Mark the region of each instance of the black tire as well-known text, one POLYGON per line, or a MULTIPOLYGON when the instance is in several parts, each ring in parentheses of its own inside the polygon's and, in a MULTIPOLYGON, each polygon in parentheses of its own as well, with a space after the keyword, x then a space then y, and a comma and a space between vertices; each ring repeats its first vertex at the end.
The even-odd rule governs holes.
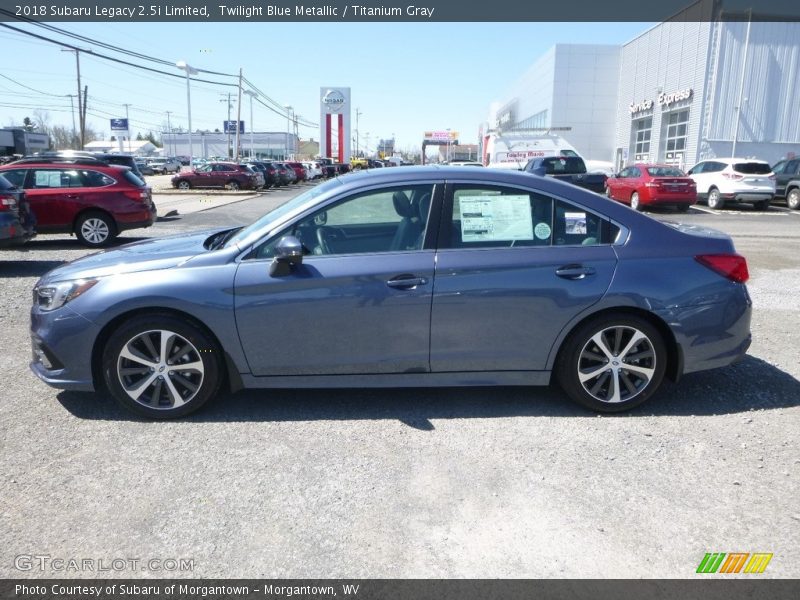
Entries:
POLYGON ((716 209, 721 209, 724 207, 725 201, 722 197, 718 189, 713 187, 708 191, 707 202, 709 208, 716 209))
POLYGON ((625 411, 640 405, 656 393, 663 379, 666 368, 667 356, 665 343, 661 334, 651 323, 641 317, 622 314, 610 314, 586 322, 571 333, 562 345, 554 370, 557 382, 572 400, 591 410, 608 413, 625 411), (628 359, 615 355, 626 348, 637 332, 645 337, 635 343, 627 352, 628 359), (599 334, 607 350, 603 352, 593 338, 599 334), (584 374, 584 383, 580 377, 580 373, 584 374))
POLYGON ((240 189, 240 184, 235 180, 231 180, 225 184, 225 188, 230 191, 239 191, 240 189))
POLYGON ((786 197, 787 206, 791 209, 796 210, 800 209, 800 188, 792 188, 788 193, 786 197))
POLYGON ((183 190, 188 190, 192 188, 192 185, 190 181, 184 179, 180 179, 176 184, 176 188, 183 190))
POLYGON ((118 234, 115 220, 107 213, 100 211, 89 211, 81 215, 75 223, 74 233, 81 244, 91 248, 96 248, 106 246, 116 238, 118 234))
POLYGON ((680 205, 676 205, 677 212, 678 211, 684 213, 688 212, 688 211, 691 206, 690 204, 678 204, 680 205))
POLYGON ((116 329, 107 342, 103 351, 102 373, 106 388, 123 407, 137 414, 154 419, 167 419, 185 416, 197 410, 217 394, 222 380, 222 353, 211 337, 201 328, 184 319, 172 315, 156 314, 135 316, 116 329), (157 354, 162 345, 180 354, 166 360, 151 355, 154 350, 157 354), (162 332, 168 332, 173 335, 162 342, 162 332), (146 337, 150 339, 150 350, 144 342, 146 337), (181 365, 194 366, 183 371, 181 365), (139 391, 138 399, 131 396, 139 391), (122 351, 136 359, 127 358, 122 351), (199 364, 202 368, 193 368, 199 364), (144 366, 152 363, 152 367, 144 366))

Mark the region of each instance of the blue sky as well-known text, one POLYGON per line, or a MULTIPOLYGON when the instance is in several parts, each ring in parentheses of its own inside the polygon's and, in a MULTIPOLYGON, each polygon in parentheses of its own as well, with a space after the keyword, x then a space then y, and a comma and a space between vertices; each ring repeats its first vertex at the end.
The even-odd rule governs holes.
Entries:
MULTIPOLYGON (((360 110, 359 128, 362 146, 369 132, 369 145, 374 148, 376 139, 394 134, 399 148, 419 146, 424 130, 459 130, 461 143, 476 143, 479 124, 486 119, 490 102, 502 99, 509 87, 538 57, 555 43, 624 43, 645 30, 650 24, 632 23, 242 23, 56 23, 59 28, 172 62, 184 60, 196 68, 232 73, 243 67, 244 76, 281 105, 290 105, 308 121, 319 121, 318 96, 320 86, 351 86, 353 106, 360 110)), ((5 52, 0 74, 14 81, 0 77, 0 126, 20 121, 38 107, 48 112, 51 124, 71 125, 70 99, 64 95, 76 93, 75 57, 57 46, 0 28, 0 38, 5 52)), ((185 127, 187 110, 185 80, 140 71, 81 54, 81 81, 89 87, 89 124, 109 136, 109 117, 125 117, 124 103, 128 103, 132 134, 160 129, 166 122, 166 111, 172 111, 171 123, 185 127)), ((196 82, 192 84, 192 128, 219 129, 228 113, 224 97, 229 89, 196 82)), ((254 129, 286 131, 286 119, 254 103, 254 129)), ((319 138, 318 128, 300 127, 301 138, 319 138)), ((245 95, 241 112, 249 132, 250 104, 245 95)), ((13 24, 45 36, 67 40, 37 27, 13 24)), ((111 54, 105 50, 78 41, 74 44, 111 54)), ((147 65, 180 74, 177 68, 147 65)))

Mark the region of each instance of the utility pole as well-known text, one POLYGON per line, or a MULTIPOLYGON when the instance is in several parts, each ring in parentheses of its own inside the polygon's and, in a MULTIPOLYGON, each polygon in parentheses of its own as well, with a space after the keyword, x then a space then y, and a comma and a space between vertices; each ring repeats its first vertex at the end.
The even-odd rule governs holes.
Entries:
POLYGON ((243 93, 248 95, 250 98, 250 120, 251 124, 250 137, 250 158, 253 159, 254 157, 254 133, 253 110, 253 99, 259 96, 254 91, 250 90, 245 90, 243 93))
POLYGON ((167 118, 168 122, 168 131, 170 135, 170 155, 173 155, 174 153, 172 145, 172 136, 171 138, 172 131, 170 119, 170 114, 171 116, 172 111, 166 111, 167 118))
MULTIPOLYGON (((230 127, 231 115, 232 104, 231 97, 231 93, 221 94, 227 98, 225 99, 221 99, 220 102, 227 102, 228 111, 227 114, 227 124, 226 128, 227 136, 228 158, 232 158, 231 137, 230 127)), ((238 122, 237 124, 237 131, 238 129, 238 122)))
POLYGON ((70 98, 71 103, 72 123, 72 136, 70 142, 70 148, 77 149, 73 147, 76 145, 76 130, 75 111, 73 99, 76 95, 70 94, 65 95, 70 98))
POLYGON ((128 148, 128 152, 131 153, 131 148, 130 137, 131 137, 129 117, 129 107, 132 105, 128 103, 123 103, 123 106, 125 106, 126 114, 126 124, 127 132, 128 148))
POLYGON ((359 118, 360 114, 363 114, 357 107, 355 112, 356 120, 356 125, 355 129, 356 133, 356 151, 355 156, 359 158, 359 118))
POLYGON ((290 148, 290 138, 291 116, 291 111, 293 110, 293 106, 287 105, 285 106, 287 113, 287 124, 286 147, 286 153, 285 160, 289 160, 290 148))
POLYGON ((83 106, 81 95, 81 82, 80 69, 79 50, 76 48, 62 49, 65 52, 74 52, 76 59, 78 102, 78 107, 80 128, 79 149, 82 149, 85 143, 85 109, 83 106))
POLYGON ((235 157, 238 163, 240 156, 240 134, 241 110, 242 88, 242 70, 241 66, 239 71, 238 92, 237 116, 236 125, 236 129, 235 142, 236 146, 235 157))

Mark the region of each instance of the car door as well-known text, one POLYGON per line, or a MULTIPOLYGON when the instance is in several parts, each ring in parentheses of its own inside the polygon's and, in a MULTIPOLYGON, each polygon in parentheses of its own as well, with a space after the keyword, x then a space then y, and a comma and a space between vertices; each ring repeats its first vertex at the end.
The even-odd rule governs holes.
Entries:
POLYGON ((431 372, 520 371, 544 371, 554 341, 572 319, 600 300, 610 285, 616 265, 616 255, 610 243, 612 225, 605 219, 578 205, 538 192, 533 188, 501 187, 494 184, 448 183, 439 239, 431 319, 431 372))
POLYGON ((434 190, 434 181, 353 193, 337 199, 322 208, 298 218, 288 227, 257 245, 241 261, 235 277, 235 310, 240 339, 252 373, 257 376, 412 373, 429 371, 430 312, 434 270, 433 240, 425 238, 428 209, 434 190), (297 237, 304 246, 303 262, 286 275, 269 275, 276 243, 287 234, 297 237))
POLYGON ((800 166, 800 160, 794 159, 795 160, 782 161, 776 165, 772 170, 775 175, 776 185, 776 196, 781 197, 785 197, 786 193, 786 185, 791 181, 798 178, 798 169, 800 166))
POLYGON ((621 190, 624 186, 624 178, 626 176, 628 169, 624 167, 616 176, 608 178, 606 184, 608 191, 608 195, 610 198, 618 200, 622 198, 621 190))
POLYGON ((41 230, 70 230, 76 215, 79 211, 84 201, 84 184, 78 170, 74 168, 38 167, 30 170, 26 183, 26 198, 37 219, 37 228, 41 230))
POLYGON ((711 164, 708 162, 700 162, 686 173, 695 181, 698 195, 699 198, 706 198, 709 187, 707 183, 709 175, 706 171, 711 164))

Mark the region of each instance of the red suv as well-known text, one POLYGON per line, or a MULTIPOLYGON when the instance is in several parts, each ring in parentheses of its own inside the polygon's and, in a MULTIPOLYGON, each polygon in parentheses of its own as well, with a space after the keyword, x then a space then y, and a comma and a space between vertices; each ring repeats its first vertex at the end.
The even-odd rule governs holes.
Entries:
POLYGON ((111 165, 103 161, 83 157, 74 159, 52 158, 30 158, 0 166, 0 173, 13 184, 25 190, 25 196, 36 219, 38 233, 73 233, 85 246, 98 247, 108 244, 122 231, 151 226, 157 217, 150 187, 127 167, 111 165))
POLYGON ((173 187, 186 190, 195 187, 218 187, 235 191, 241 189, 257 189, 259 185, 259 178, 255 171, 246 165, 229 162, 212 162, 189 171, 179 173, 171 179, 173 187))

